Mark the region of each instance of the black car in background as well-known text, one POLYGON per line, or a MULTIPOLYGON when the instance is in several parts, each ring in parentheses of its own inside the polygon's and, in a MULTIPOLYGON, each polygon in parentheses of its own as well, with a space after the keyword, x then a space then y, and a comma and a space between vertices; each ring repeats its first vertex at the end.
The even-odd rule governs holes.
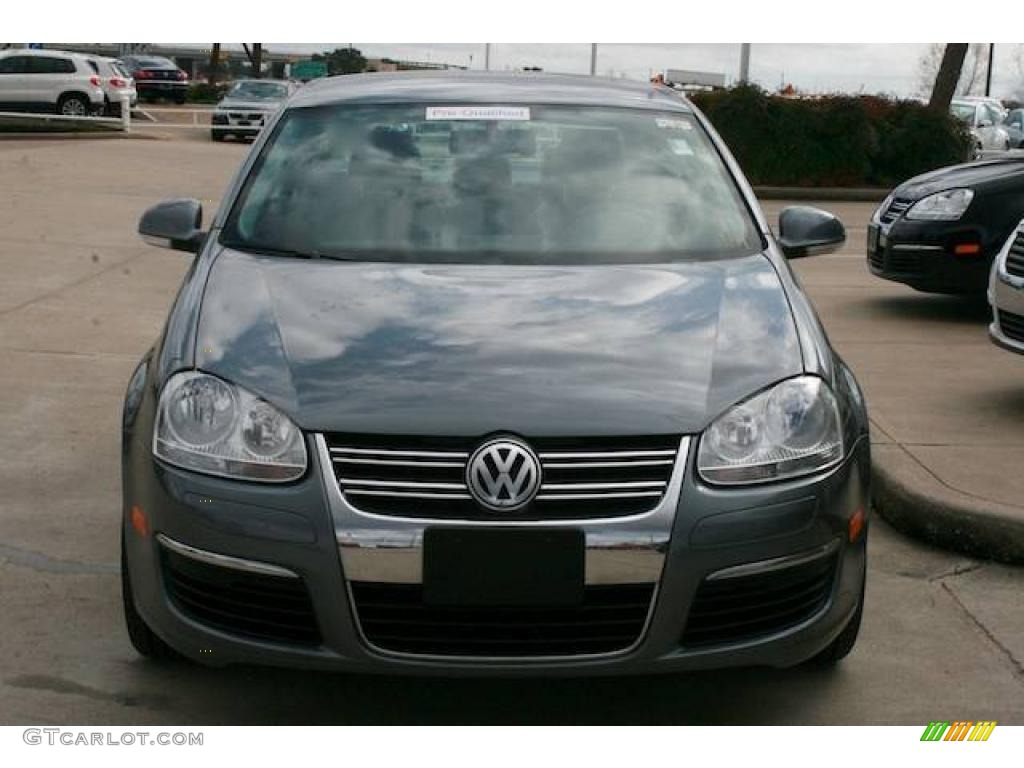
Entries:
POLYGON ((877 276, 906 284, 920 291, 951 294, 983 295, 994 258, 1015 226, 1024 216, 1024 158, 1009 157, 947 167, 912 178, 895 188, 873 215, 867 232, 867 260, 870 271, 877 276))
POLYGON ((169 59, 156 56, 131 55, 122 57, 120 61, 134 78, 139 100, 165 98, 171 99, 179 104, 185 104, 189 83, 188 75, 169 59))

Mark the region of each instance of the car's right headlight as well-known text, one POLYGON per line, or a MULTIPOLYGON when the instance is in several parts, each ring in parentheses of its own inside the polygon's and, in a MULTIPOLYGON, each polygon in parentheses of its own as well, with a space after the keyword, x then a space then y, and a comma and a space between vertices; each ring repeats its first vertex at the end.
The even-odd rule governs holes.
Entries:
POLYGON ((267 482, 285 482, 302 477, 307 467, 307 455, 302 433, 290 419, 271 404, 237 386, 211 375, 196 371, 174 374, 164 386, 159 402, 153 442, 153 454, 166 462, 186 469, 226 477, 267 482))
POLYGON ((969 206, 974 196, 973 189, 959 188, 942 191, 925 197, 914 203, 906 213, 905 218, 913 220, 954 221, 960 219, 969 206))
POLYGON ((822 379, 812 376, 800 376, 787 380, 733 407, 715 420, 701 436, 697 462, 699 476, 709 483, 727 485, 759 483, 797 477, 826 469, 841 461, 844 451, 841 423, 837 402, 829 387, 822 379))

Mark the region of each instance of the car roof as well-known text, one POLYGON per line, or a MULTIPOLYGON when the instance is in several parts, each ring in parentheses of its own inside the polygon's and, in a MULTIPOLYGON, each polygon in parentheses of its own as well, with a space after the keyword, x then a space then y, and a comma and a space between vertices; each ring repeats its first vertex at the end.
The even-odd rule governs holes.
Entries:
POLYGON ((4 57, 12 55, 25 56, 48 56, 52 57, 57 56, 75 59, 88 59, 85 55, 74 52, 54 49, 7 49, 0 52, 0 57, 4 57))
POLYGON ((372 73, 330 77, 311 81, 289 102, 291 108, 340 103, 409 103, 432 102, 467 103, 536 103, 626 107, 691 112, 692 108, 683 96, 668 88, 638 81, 602 78, 582 75, 562 75, 527 73, 501 73, 457 71, 415 71, 396 73, 372 73))

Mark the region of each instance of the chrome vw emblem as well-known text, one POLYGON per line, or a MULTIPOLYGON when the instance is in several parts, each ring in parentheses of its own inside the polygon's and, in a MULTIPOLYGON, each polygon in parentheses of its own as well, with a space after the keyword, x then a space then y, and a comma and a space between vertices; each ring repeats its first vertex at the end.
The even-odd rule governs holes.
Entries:
POLYGON ((528 446, 517 440, 506 438, 499 438, 483 444, 469 459, 466 472, 467 485, 472 495, 481 505, 495 511, 513 511, 529 503, 540 489, 541 471, 539 459, 528 446))

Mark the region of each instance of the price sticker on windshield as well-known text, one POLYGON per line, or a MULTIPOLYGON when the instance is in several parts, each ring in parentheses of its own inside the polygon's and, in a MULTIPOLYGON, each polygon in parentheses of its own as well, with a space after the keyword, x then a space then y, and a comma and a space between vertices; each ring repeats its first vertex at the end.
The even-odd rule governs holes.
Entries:
POLYGON ((469 120, 486 121, 530 121, 530 108, 525 106, 476 106, 468 105, 466 106, 432 106, 426 108, 426 120, 445 121, 469 120))

